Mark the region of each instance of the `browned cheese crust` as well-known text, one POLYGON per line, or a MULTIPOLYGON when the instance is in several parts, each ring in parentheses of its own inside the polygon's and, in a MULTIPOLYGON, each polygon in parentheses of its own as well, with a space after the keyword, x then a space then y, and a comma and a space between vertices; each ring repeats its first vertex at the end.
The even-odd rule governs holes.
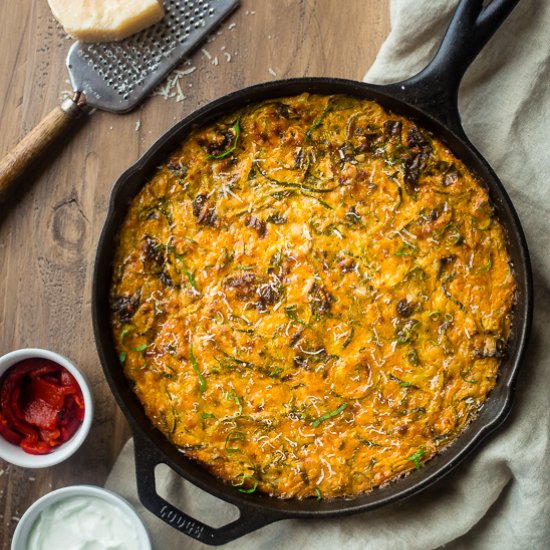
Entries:
POLYGON ((442 142, 407 119, 389 112, 375 102, 346 97, 302 94, 249 106, 189 135, 180 148, 159 168, 130 205, 116 252, 111 298, 113 331, 123 368, 152 423, 180 450, 243 492, 261 491, 282 498, 330 498, 361 494, 418 468, 456 438, 476 414, 494 385, 508 338, 516 286, 502 226, 494 216, 486 191, 442 142))

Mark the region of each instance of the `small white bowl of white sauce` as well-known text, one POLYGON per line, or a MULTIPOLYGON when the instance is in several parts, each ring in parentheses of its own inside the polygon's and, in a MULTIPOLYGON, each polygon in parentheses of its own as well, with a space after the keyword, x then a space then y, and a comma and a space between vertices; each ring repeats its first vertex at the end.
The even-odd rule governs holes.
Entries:
POLYGON ((81 550, 91 548, 110 548, 120 550, 151 550, 151 543, 144 525, 135 511, 129 503, 117 494, 97 486, 85 485, 76 485, 55 490, 43 496, 28 508, 18 524, 12 540, 11 550, 81 550))

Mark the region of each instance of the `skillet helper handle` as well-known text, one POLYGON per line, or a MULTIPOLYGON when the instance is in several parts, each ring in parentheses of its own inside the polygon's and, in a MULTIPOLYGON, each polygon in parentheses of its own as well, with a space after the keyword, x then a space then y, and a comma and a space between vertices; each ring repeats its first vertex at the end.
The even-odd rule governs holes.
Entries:
POLYGON ((79 92, 71 98, 64 99, 60 105, 56 107, 8 153, 5 157, 0 160, 0 203, 4 202, 15 188, 18 182, 22 181, 24 177, 29 177, 29 171, 38 160, 43 157, 51 145, 63 136, 86 109, 86 105, 83 96, 79 92))
POLYGON ((464 137, 458 110, 458 89, 463 76, 471 63, 518 3, 520 0, 493 0, 484 8, 484 0, 460 0, 450 22, 445 35, 435 56, 425 69, 407 80, 383 87, 390 93, 399 99, 415 106, 426 112, 464 137))
POLYGON ((275 515, 271 512, 263 512, 251 506, 237 505, 241 516, 232 522, 219 528, 214 528, 191 517, 161 497, 156 491, 155 474, 155 467, 165 461, 158 451, 142 436, 138 434, 136 429, 134 433, 134 442, 137 488, 140 501, 152 513, 167 524, 194 539, 209 545, 215 546, 225 544, 264 526, 284 518, 283 516, 275 515))

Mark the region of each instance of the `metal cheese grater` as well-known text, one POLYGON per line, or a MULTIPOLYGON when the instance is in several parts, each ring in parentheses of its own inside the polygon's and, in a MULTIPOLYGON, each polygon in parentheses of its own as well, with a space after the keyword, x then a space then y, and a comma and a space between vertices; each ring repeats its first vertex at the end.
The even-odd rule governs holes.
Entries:
POLYGON ((159 23, 120 42, 93 44, 76 42, 70 49, 67 58, 67 67, 75 96, 66 99, 50 113, 9 153, 0 162, 0 203, 8 197, 8 193, 24 178, 28 179, 28 170, 37 159, 44 156, 48 147, 66 133, 72 122, 92 107, 116 113, 128 112, 135 107, 159 84, 170 70, 238 6, 240 0, 164 0, 165 16, 159 23))
POLYGON ((87 105, 112 112, 125 112, 131 110, 146 97, 163 78, 182 58, 211 32, 238 4, 239 0, 164 0, 165 16, 159 23, 121 42, 94 44, 74 43, 68 54, 67 66, 74 91, 85 93, 87 105))

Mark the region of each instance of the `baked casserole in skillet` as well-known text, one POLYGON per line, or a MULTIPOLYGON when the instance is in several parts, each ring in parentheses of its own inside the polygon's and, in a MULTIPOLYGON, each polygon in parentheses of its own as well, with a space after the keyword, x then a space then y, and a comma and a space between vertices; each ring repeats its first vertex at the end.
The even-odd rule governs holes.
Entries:
POLYGON ((322 498, 347 497, 363 493, 413 471, 455 440, 478 412, 495 383, 509 335, 516 284, 501 223, 494 217, 486 190, 441 141, 409 120, 388 111, 373 101, 349 97, 304 94, 250 105, 192 133, 158 170, 133 200, 118 238, 111 292, 112 325, 122 367, 151 422, 179 449, 243 493, 258 491, 282 498, 322 498))

